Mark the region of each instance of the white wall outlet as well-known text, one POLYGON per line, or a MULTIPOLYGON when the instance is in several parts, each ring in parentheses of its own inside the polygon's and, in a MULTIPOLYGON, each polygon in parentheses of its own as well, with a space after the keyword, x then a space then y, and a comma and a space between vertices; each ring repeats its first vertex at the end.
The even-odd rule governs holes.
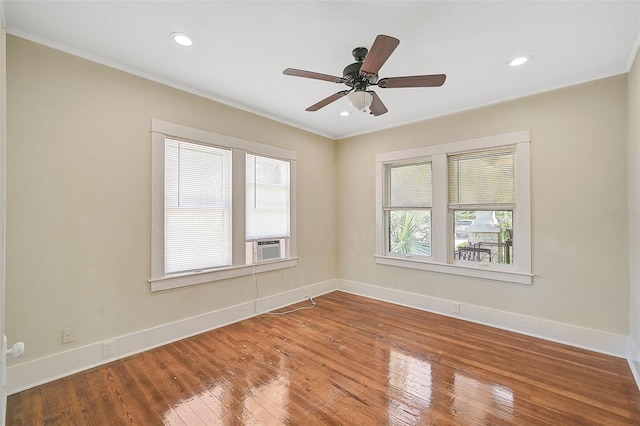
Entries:
POLYGON ((75 339, 74 332, 75 334, 75 328, 73 327, 69 327, 71 328, 66 328, 62 330, 62 343, 64 344, 69 343, 74 341, 75 339))
POLYGON ((112 356, 115 354, 114 349, 114 341, 112 340, 110 341, 103 342, 102 347, 102 354, 103 358, 112 356))
POLYGON ((458 303, 453 303, 452 310, 452 312, 456 314, 460 314, 460 304, 458 303))

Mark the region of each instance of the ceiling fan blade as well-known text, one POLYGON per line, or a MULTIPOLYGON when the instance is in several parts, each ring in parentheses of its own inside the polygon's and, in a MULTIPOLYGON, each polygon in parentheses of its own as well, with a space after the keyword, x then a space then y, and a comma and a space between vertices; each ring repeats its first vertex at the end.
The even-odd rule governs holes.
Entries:
POLYGON ((344 82, 344 78, 320 73, 290 68, 288 68, 283 71, 283 74, 287 75, 307 78, 320 80, 338 83, 344 82))
POLYGON ((372 115, 376 116, 381 115, 389 111, 374 91, 368 91, 373 95, 373 99, 372 102, 370 106, 370 111, 372 115))
POLYGON ((415 87, 438 87, 443 85, 446 79, 446 74, 436 74, 434 75, 408 76, 404 77, 398 77, 384 78, 378 81, 378 86, 382 88, 392 88, 415 87))
POLYGON ((345 90, 336 93, 307 108, 306 107, 306 111, 316 111, 341 98, 345 96, 350 93, 350 90, 345 90))
POLYGON ((375 40, 364 61, 361 67, 360 72, 361 75, 377 75, 379 70, 399 44, 399 40, 393 37, 382 35, 378 35, 375 40))

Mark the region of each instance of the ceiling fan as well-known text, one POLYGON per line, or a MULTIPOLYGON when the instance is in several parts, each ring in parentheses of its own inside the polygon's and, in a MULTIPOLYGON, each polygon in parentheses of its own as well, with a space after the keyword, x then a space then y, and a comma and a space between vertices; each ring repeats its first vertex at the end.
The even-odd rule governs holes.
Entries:
POLYGON ((438 87, 444 84, 447 75, 442 74, 396 77, 378 79, 378 72, 399 44, 399 40, 393 37, 385 35, 378 35, 369 51, 366 47, 357 47, 351 52, 357 62, 351 64, 344 68, 342 77, 291 68, 284 69, 283 74, 345 84, 351 89, 340 91, 307 108, 306 111, 316 111, 343 97, 348 95, 352 105, 361 111, 370 113, 376 117, 389 111, 374 91, 368 90, 370 86, 377 86, 381 88, 428 87, 438 87))

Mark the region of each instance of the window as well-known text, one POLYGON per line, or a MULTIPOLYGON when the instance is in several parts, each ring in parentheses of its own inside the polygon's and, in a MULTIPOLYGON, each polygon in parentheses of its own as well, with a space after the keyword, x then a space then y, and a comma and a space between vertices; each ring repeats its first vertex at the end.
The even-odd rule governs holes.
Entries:
POLYGON ((231 265, 231 186, 230 177, 231 151, 166 138, 165 143, 165 194, 164 199, 165 273, 176 273, 231 265))
POLYGON ((263 239, 278 239, 280 248, 280 259, 286 256, 286 242, 290 234, 290 171, 289 162, 270 158, 246 154, 246 177, 245 182, 246 188, 245 192, 246 200, 246 232, 247 250, 246 263, 252 263, 254 259, 254 242, 263 239))
POLYGON ((388 186, 386 193, 384 210, 385 214, 387 249, 388 253, 393 255, 430 257, 431 253, 431 206, 432 200, 431 177, 431 162, 426 162, 414 164, 389 164, 386 168, 386 179, 388 186))
POLYGON ((289 163, 285 161, 246 154, 246 236, 247 240, 254 240, 264 238, 289 237, 290 230, 289 216, 290 206, 289 163))
POLYGON ((448 156, 448 207, 452 216, 454 225, 454 236, 453 255, 455 260, 499 264, 513 264, 512 240, 513 236, 513 215, 516 204, 515 146, 496 149, 469 152, 448 156))
POLYGON ((270 146, 258 144, 158 120, 152 120, 152 276, 150 280, 152 292, 265 271, 291 267, 297 265, 295 237, 295 153, 270 146), (257 241, 266 238, 279 241, 280 257, 270 257, 272 262, 253 266, 257 241))
POLYGON ((376 263, 525 284, 531 284, 531 265, 529 131, 507 134, 380 154, 376 155, 376 263))

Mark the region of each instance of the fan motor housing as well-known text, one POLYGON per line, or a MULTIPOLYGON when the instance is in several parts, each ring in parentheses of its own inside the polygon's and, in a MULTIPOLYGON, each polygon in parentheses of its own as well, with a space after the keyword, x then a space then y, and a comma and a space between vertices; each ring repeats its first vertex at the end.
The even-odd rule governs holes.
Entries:
POLYGON ((351 64, 344 68, 343 73, 344 83, 350 87, 361 88, 366 88, 367 85, 376 83, 378 78, 377 75, 366 76, 366 77, 360 74, 360 70, 363 62, 357 62, 351 64))

